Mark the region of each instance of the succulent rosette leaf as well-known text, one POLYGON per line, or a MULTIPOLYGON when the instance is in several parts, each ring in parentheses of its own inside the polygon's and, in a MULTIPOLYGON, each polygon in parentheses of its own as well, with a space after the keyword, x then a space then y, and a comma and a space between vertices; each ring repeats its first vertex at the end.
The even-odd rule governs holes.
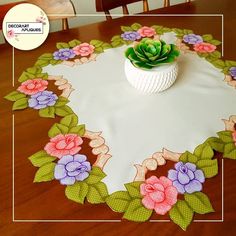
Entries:
POLYGON ((174 62, 175 60, 179 55, 179 51, 175 45, 173 44, 166 44, 164 41, 160 40, 161 41, 153 40, 148 38, 144 38, 138 44, 133 47, 128 48, 125 53, 125 56, 130 60, 133 65, 139 68, 150 69, 158 66, 161 64, 174 62))

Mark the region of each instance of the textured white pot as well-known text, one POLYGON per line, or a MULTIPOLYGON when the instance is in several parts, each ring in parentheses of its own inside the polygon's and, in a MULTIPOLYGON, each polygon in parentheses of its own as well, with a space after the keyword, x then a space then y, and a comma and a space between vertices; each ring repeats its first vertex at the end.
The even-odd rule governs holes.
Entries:
POLYGON ((178 71, 178 67, 177 62, 176 62, 169 64, 161 65, 157 67, 150 70, 144 70, 136 67, 129 61, 131 60, 126 59, 125 64, 125 72, 127 79, 131 85, 141 92, 145 94, 149 94, 163 91, 170 87, 175 81, 177 77, 178 71))

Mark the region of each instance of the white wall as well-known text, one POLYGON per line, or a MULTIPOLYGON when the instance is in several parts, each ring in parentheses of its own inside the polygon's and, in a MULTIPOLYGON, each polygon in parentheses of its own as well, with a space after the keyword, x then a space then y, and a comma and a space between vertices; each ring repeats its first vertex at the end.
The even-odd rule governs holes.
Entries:
MULTIPOLYGON (((72 0, 73 3, 77 14, 96 14, 95 1, 96 0, 72 0)), ((96 22, 103 21, 105 20, 105 16, 79 16, 71 19, 69 19, 69 24, 70 28, 76 27, 96 22)), ((134 3, 129 5, 128 8, 130 13, 135 13, 142 12, 142 2, 137 2, 139 3, 134 3)), ((163 4, 164 0, 149 0, 149 6, 150 10, 163 7, 163 4)), ((61 21, 51 21, 50 28, 50 32, 58 31, 61 30, 61 21)), ((18 2, 23 0, 0 0, 0 5, 12 2, 18 2)), ((121 8, 118 8, 111 11, 109 12, 112 14, 119 14, 123 13, 121 8)), ((171 0, 171 5, 173 5, 185 2, 185 0, 171 0)), ((0 43, 4 43, 4 39, 1 31, 0 39, 0 43)), ((99 13, 97 14, 101 14, 103 13, 99 13)))

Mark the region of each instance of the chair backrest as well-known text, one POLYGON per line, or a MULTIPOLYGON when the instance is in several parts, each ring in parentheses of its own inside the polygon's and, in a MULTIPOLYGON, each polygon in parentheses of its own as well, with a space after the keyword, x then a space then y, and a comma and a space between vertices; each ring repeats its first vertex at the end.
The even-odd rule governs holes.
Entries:
POLYGON ((109 11, 110 10, 118 7, 122 7, 123 9, 123 13, 125 14, 129 14, 127 6, 128 4, 142 1, 143 3, 143 10, 144 12, 149 10, 148 1, 149 0, 96 0, 96 10, 99 12, 104 12, 106 13, 106 17, 107 19, 111 19, 111 17, 109 11))
POLYGON ((49 20, 56 20, 61 19, 62 21, 62 29, 65 30, 69 29, 68 18, 75 16, 76 13, 74 7, 73 3, 69 0, 28 0, 29 3, 32 3, 38 6, 43 9, 48 16, 49 20), (49 15, 52 14, 54 15, 49 15))
POLYGON ((25 1, 20 1, 22 2, 16 2, 5 4, 1 4, 0 7, 0 30, 2 30, 2 26, 3 20, 6 14, 10 9, 16 5, 20 4, 21 3, 25 3, 25 1))
POLYGON ((64 19, 75 15, 75 10, 73 4, 70 0, 28 0, 28 2, 36 5, 43 9, 48 16, 49 14, 48 18, 52 20, 57 19, 64 19), (50 14, 54 14, 56 16, 50 16, 50 14))

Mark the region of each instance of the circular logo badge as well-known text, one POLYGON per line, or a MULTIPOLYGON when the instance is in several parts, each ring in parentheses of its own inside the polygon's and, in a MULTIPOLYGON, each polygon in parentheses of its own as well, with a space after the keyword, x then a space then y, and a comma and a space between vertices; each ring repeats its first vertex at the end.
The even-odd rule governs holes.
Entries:
POLYGON ((48 35, 49 31, 49 22, 47 17, 45 13, 42 9, 35 5, 26 3, 24 3, 15 6, 8 11, 4 18, 2 27, 4 36, 9 44, 18 49, 23 50, 29 50, 34 49, 40 46, 46 39, 48 35))

